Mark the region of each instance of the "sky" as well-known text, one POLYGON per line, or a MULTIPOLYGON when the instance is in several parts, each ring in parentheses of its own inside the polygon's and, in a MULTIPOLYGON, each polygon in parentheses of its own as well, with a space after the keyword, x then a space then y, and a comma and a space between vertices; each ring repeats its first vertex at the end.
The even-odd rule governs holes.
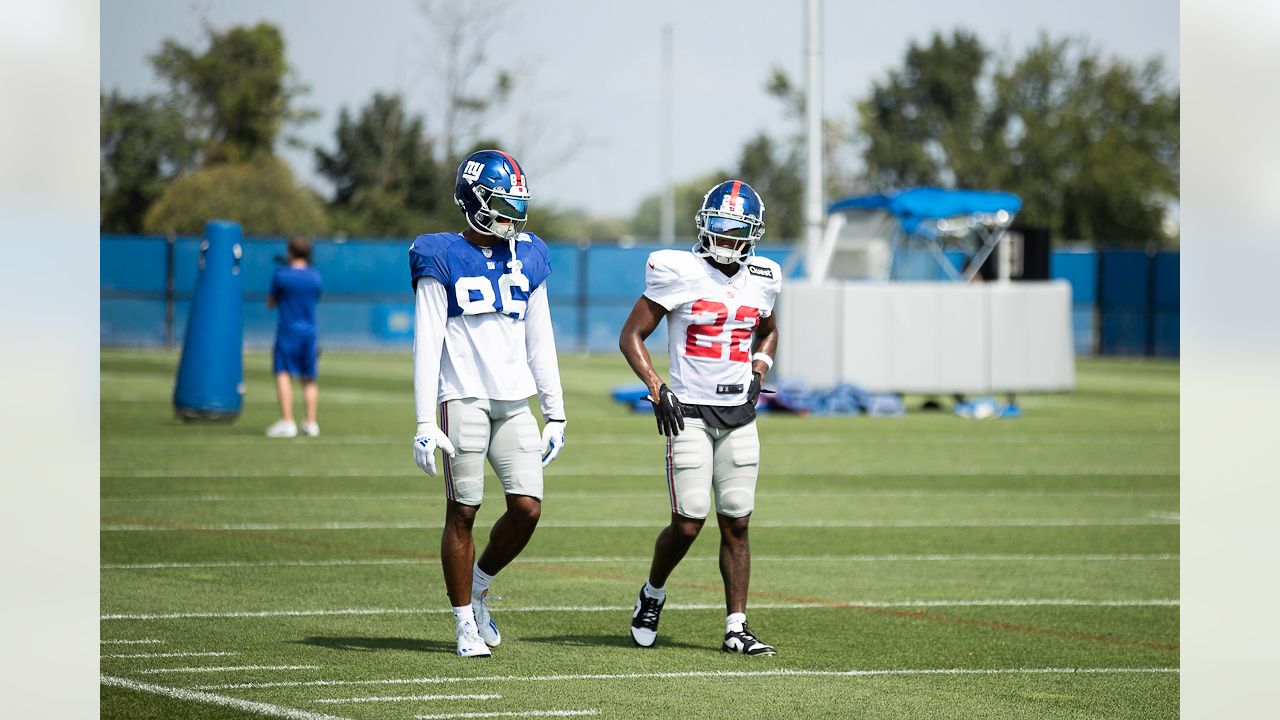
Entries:
MULTIPOLYGON (((772 67, 782 67, 797 83, 804 80, 805 0, 649 0, 641 4, 582 0, 529 0, 497 6, 489 35, 487 66, 476 74, 475 90, 488 86, 494 67, 509 70, 517 83, 509 104, 486 128, 486 135, 499 138, 528 171, 535 200, 606 216, 629 217, 644 196, 661 188, 661 38, 664 25, 673 32, 672 176, 678 182, 733 167, 746 140, 763 131, 779 137, 799 129, 764 88, 772 67)), ((101 89, 137 95, 164 91, 146 59, 168 38, 203 49, 202 17, 217 29, 266 21, 282 28, 289 63, 310 92, 300 102, 319 111, 319 119, 293 132, 305 142, 331 149, 340 109, 356 114, 377 91, 403 93, 412 111, 426 116, 428 132, 440 131, 443 85, 438 74, 439 43, 416 0, 101 0, 101 89)), ((823 2, 823 104, 826 117, 852 118, 854 102, 901 62, 910 41, 926 42, 935 31, 970 30, 999 55, 1017 56, 1044 32, 1054 38, 1084 37, 1101 53, 1137 62, 1160 56, 1175 79, 1179 71, 1179 10, 1177 0, 1075 0, 1068 2, 1013 0, 848 0, 823 2)), ((300 179, 328 196, 332 188, 315 171, 311 151, 281 149, 300 179)))

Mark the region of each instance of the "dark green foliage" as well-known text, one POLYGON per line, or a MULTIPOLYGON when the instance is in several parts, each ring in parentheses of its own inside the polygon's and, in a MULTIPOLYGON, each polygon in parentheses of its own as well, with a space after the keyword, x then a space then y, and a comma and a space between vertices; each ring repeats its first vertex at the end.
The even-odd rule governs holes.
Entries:
POLYGON ((168 186, 161 197, 151 207, 145 216, 144 229, 151 233, 201 233, 207 220, 219 218, 240 221, 246 235, 276 235, 313 234, 326 231, 328 227, 321 199, 311 191, 298 185, 286 164, 275 156, 263 155, 250 162, 224 163, 204 168, 179 178, 168 186))
POLYGON ((114 92, 100 98, 100 229, 105 232, 136 232, 141 230, 143 214, 175 176, 194 167, 199 150, 200 142, 190 135, 183 116, 176 108, 157 97, 133 99, 114 92))
POLYGON ((187 103, 189 119, 207 133, 210 146, 205 163, 244 161, 271 152, 285 124, 309 120, 315 114, 294 107, 291 101, 306 91, 303 86, 290 85, 284 38, 278 28, 265 22, 252 27, 235 26, 223 32, 208 31, 209 46, 202 54, 168 39, 151 60, 158 75, 169 83, 175 95, 187 103))
POLYGON ((1170 240, 1162 224, 1167 204, 1178 198, 1179 92, 1157 59, 1138 67, 1123 60, 1103 57, 1081 40, 1052 40, 1045 35, 1017 61, 994 63, 974 35, 958 30, 949 39, 937 34, 928 46, 910 45, 902 67, 894 70, 858 106, 867 178, 874 189, 885 190, 924 184, 1014 191, 1025 200, 1020 222, 1049 228, 1057 239, 1087 239, 1109 244, 1143 244, 1170 240))

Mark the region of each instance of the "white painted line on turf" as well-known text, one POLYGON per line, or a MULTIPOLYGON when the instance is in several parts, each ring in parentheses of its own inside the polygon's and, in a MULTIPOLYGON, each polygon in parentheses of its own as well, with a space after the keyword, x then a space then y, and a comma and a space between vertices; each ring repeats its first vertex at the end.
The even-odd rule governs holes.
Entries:
MULTIPOLYGON (((1177 518, 1147 517, 1143 518, 1086 519, 1058 518, 985 518, 922 520, 916 519, 856 520, 756 520, 751 526, 758 528, 958 528, 1019 527, 1105 527, 1178 525, 1177 518)), ((189 525, 174 527, 144 524, 108 524, 100 526, 100 532, 171 532, 218 531, 324 531, 441 529, 444 523, 427 521, 387 522, 349 522, 336 521, 316 523, 232 523, 189 525)), ((660 520, 610 521, 575 520, 571 521, 541 521, 540 528, 658 528, 664 523, 660 520)))
MULTIPOLYGON (((756 493, 757 497, 780 498, 926 498, 949 497, 990 498, 1019 498, 1094 497, 1148 499, 1153 498, 1178 498, 1180 493, 1158 491, 1058 490, 875 490, 841 491, 762 491, 756 493)), ((430 493, 395 495, 388 494, 332 495, 321 494, 293 495, 258 495, 247 493, 243 494, 104 497, 101 503, 181 503, 192 504, 214 502, 220 503, 241 502, 258 505, 268 502, 302 503, 307 502, 442 502, 446 499, 441 493, 430 493)), ((556 493, 556 500, 645 499, 652 498, 655 493, 647 491, 585 491, 556 493)))
POLYGON ((227 657, 240 655, 236 652, 174 652, 170 653, 149 653, 115 654, 101 655, 102 658, 124 659, 129 658, 145 659, 187 657, 227 657))
MULTIPOLYGON (((921 607, 985 607, 1006 606, 1021 607, 1044 606, 1117 607, 1177 607, 1181 602, 1177 599, 1113 599, 1038 598, 1026 599, 932 599, 910 600, 864 600, 803 603, 752 603, 754 609, 904 608, 921 607)), ((164 613, 126 613, 104 614, 100 616, 100 621, 144 621, 211 618, 240 619, 287 617, 410 615, 419 614, 447 614, 453 611, 446 608, 349 608, 308 610, 196 611, 164 613)), ((501 607, 502 612, 619 612, 633 609, 632 605, 620 606, 547 606, 501 607)), ((706 610, 723 609, 723 604, 671 604, 667 608, 687 610, 706 610)))
MULTIPOLYGON (((939 472, 936 467, 907 468, 899 467, 882 469, 866 468, 843 468, 827 470, 794 470, 786 472, 772 472, 775 477, 960 477, 978 476, 1093 477, 1140 476, 1179 476, 1178 467, 1076 468, 1061 470, 1047 470, 1042 466, 1011 467, 1002 466, 987 468, 979 467, 954 469, 947 472, 939 472)), ((102 471, 100 477, 106 479, 153 478, 208 478, 349 477, 373 478, 392 477, 416 478, 422 472, 403 469, 387 471, 366 468, 360 469, 320 468, 314 469, 278 468, 230 469, 115 469, 102 471)), ((594 469, 556 469, 546 474, 553 477, 638 477, 659 476, 653 469, 641 467, 617 467, 594 469)))
MULTIPOLYGON (((980 438, 970 435, 919 435, 910 437, 861 435, 780 435, 771 433, 761 438, 764 445, 898 445, 917 446, 940 445, 984 446, 999 445, 1087 445, 1091 447, 1177 445, 1180 439, 1164 434, 1152 434, 1147 437, 1118 437, 1101 434, 1056 435, 1042 438, 993 436, 980 438)), ((195 447, 265 445, 274 447, 335 445, 340 446, 400 446, 403 442, 400 438, 380 436, 330 436, 322 438, 297 438, 293 443, 283 443, 257 435, 231 438, 166 438, 161 442, 168 446, 191 446, 195 447)), ((575 445, 615 445, 656 446, 655 440, 646 435, 593 435, 575 439, 575 445)), ((154 445, 158 440, 127 437, 103 438, 102 444, 108 446, 154 445)))
POLYGON ((130 645, 153 644, 164 644, 165 640, 155 639, 113 639, 111 640, 101 640, 100 643, 104 645, 130 645))
POLYGON ((575 717, 585 715, 600 715, 600 710, 590 710, 511 710, 504 712, 441 712, 431 715, 415 715, 417 720, 460 720, 466 717, 575 717))
POLYGON ((449 701, 468 700, 500 700, 503 696, 499 694, 459 694, 445 695, 380 696, 345 698, 334 698, 316 699, 314 703, 335 704, 343 704, 383 702, 449 701))
POLYGON ((593 680, 632 680, 688 678, 797 677, 865 677, 888 676, 987 675, 1116 674, 1179 674, 1179 668, 1165 667, 1101 667, 1097 668, 923 668, 897 669, 860 669, 837 671, 786 669, 774 669, 751 671, 682 671, 672 672, 522 676, 518 675, 463 677, 428 677, 369 680, 332 680, 286 681, 195 686, 204 690, 245 690, 270 688, 384 685, 424 685, 478 682, 519 682, 524 683, 593 680))
MULTIPOLYGON (((1111 562, 1130 561, 1176 561, 1180 559, 1179 554, 1079 554, 1075 555, 997 554, 890 554, 886 555, 755 555, 752 562, 1027 562, 1060 561, 1111 562)), ((152 570, 175 569, 307 567, 433 565, 438 564, 438 559, 398 558, 361 559, 175 562, 102 564, 101 570, 152 570)), ((631 563, 650 563, 649 557, 634 556, 583 556, 523 557, 513 560, 514 564, 631 563)), ((714 559, 719 556, 707 554, 696 555, 692 554, 685 557, 692 560, 714 559)))
POLYGON ((168 687, 108 676, 100 676, 101 684, 160 695, 176 699, 198 702, 234 708, 246 712, 263 716, 285 718, 292 720, 345 720, 344 718, 271 704, 218 695, 200 691, 168 687))
POLYGON ((226 672, 249 671, 259 671, 302 670, 319 669, 319 666, 311 665, 244 665, 246 666, 190 667, 164 668, 149 669, 138 671, 145 674, 226 672))

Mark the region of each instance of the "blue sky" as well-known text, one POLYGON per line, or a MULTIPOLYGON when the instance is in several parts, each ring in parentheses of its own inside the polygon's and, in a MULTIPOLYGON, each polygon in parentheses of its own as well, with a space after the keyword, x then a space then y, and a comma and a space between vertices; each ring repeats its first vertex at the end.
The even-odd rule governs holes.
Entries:
MULTIPOLYGON (((597 2, 587 0, 509 2, 489 34, 490 66, 513 71, 518 87, 505 111, 494 117, 490 134, 506 138, 530 173, 535 198, 604 215, 629 216, 643 196, 660 188, 660 28, 670 23, 674 34, 674 103, 673 174, 677 181, 733 165, 745 140, 762 130, 778 135, 795 129, 763 88, 771 67, 779 66, 803 80, 805 0, 597 2)), ((440 129, 439 107, 444 88, 429 63, 437 43, 415 0, 292 0, 103 0, 101 7, 101 89, 136 94, 161 91, 146 59, 167 37, 192 46, 201 43, 201 16, 218 28, 267 21, 280 26, 286 38, 288 60, 311 91, 302 102, 320 111, 320 118, 297 133, 304 141, 330 147, 340 108, 359 109, 377 91, 404 93, 413 111, 426 115, 429 129, 440 129)), ((1004 0, 864 0, 859 2, 827 0, 824 5, 824 103, 827 116, 851 117, 852 103, 901 61, 908 42, 963 26, 998 52, 1016 55, 1045 31, 1053 37, 1084 36, 1103 53, 1137 61, 1161 55, 1174 78, 1179 70, 1179 25, 1177 0, 1075 0, 1069 3, 1004 0)), ((327 194, 328 186, 315 174, 310 152, 283 151, 300 178, 327 194)), ((480 73, 475 86, 484 86, 491 75, 480 73)))

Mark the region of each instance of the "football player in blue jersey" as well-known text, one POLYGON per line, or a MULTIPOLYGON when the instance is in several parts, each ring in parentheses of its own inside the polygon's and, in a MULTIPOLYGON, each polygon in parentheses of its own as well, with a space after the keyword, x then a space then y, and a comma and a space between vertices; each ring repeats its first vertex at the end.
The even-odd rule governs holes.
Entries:
POLYGON ((502 639, 485 600, 495 575, 514 559, 528 543, 540 516, 544 468, 564 447, 566 420, 546 285, 551 269, 545 242, 524 230, 530 197, 525 171, 513 157, 495 149, 470 154, 458 167, 454 196, 468 226, 460 233, 425 234, 414 239, 408 257, 415 296, 414 377, 417 428, 413 441, 414 462, 428 475, 436 475, 436 448, 443 450, 442 472, 447 503, 441 551, 446 588, 456 622, 457 655, 486 658, 502 639), (483 495, 484 464, 486 457, 504 488, 506 511, 493 525, 486 548, 476 561, 472 529, 483 495), (537 393, 544 423, 540 436, 528 399, 537 393))
POLYGON ((638 594, 631 622, 632 642, 641 647, 653 647, 666 594, 665 584, 698 535, 714 503, 720 535, 720 562, 727 612, 722 651, 753 656, 775 655, 776 649, 760 640, 747 624, 746 609, 750 572, 749 521, 754 508, 760 449, 755 420, 756 402, 779 338, 774 309, 781 287, 781 268, 772 260, 754 255, 754 247, 764 232, 764 202, 751 186, 739 180, 727 180, 710 189, 694 219, 699 237, 691 252, 671 249, 652 252, 646 264, 646 287, 620 333, 619 347, 630 366, 651 392, 659 433, 666 436, 666 478, 670 504, 670 522, 658 535, 647 581, 638 594), (644 342, 665 317, 667 325, 670 386, 656 373, 644 342))

